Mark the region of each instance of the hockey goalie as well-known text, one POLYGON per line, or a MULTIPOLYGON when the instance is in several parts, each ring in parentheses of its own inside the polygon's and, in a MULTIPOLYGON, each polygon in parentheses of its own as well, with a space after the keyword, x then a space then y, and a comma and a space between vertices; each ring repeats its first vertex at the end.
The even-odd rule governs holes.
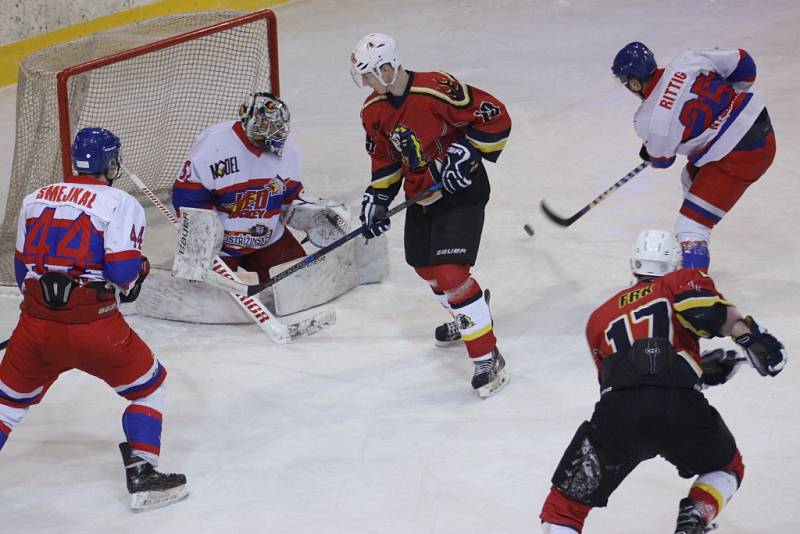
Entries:
MULTIPOLYGON (((204 270, 209 268, 199 260, 218 253, 214 271, 229 270, 249 283, 264 283, 277 273, 306 256, 306 251, 288 227, 305 236, 302 241, 321 248, 344 236, 350 229, 350 212, 344 204, 311 196, 299 180, 301 163, 300 149, 290 135, 290 112, 285 102, 269 93, 259 92, 251 95, 240 109, 240 119, 225 121, 208 127, 196 139, 173 186, 173 205, 178 214, 192 212, 193 217, 184 217, 176 248, 182 253, 192 246, 195 254, 179 254, 177 259, 197 262, 191 268, 204 270), (201 209, 215 216, 203 218, 201 209)), ((327 302, 360 284, 380 281, 385 277, 388 266, 386 243, 365 245, 361 239, 336 249, 317 262, 272 286, 272 297, 277 315, 293 314, 327 302)), ((137 312, 162 318, 205 323, 246 322, 247 316, 235 303, 223 298, 224 290, 213 287, 213 278, 201 273, 187 277, 184 270, 182 277, 197 280, 207 280, 209 284, 189 283, 163 274, 140 299, 137 312)))

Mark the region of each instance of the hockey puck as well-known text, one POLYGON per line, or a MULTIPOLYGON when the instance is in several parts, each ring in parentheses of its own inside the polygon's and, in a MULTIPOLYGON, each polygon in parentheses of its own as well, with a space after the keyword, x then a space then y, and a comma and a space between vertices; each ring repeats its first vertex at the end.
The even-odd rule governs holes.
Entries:
POLYGON ((534 231, 533 227, 529 224, 525 224, 523 227, 524 231, 530 236, 532 236, 534 235, 534 231))

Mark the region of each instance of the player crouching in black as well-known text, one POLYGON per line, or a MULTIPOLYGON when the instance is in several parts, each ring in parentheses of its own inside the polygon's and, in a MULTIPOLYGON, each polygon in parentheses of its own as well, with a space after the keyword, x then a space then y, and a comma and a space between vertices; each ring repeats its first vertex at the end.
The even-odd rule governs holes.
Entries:
POLYGON ((733 437, 718 412, 706 400, 700 389, 728 381, 744 358, 736 358, 736 351, 714 350, 700 355, 699 338, 730 336, 745 351, 751 364, 763 375, 776 376, 787 363, 783 345, 750 317, 744 317, 717 290, 712 279, 700 269, 678 269, 682 250, 672 233, 647 229, 638 236, 630 264, 637 283, 610 298, 590 315, 586 331, 602 392, 591 419, 581 425, 566 450, 552 478, 552 487, 540 514, 545 534, 573 534, 582 532, 584 520, 593 506, 605 507, 610 495, 639 463, 659 455, 677 467, 680 477, 696 477, 686 498, 681 500, 675 534, 702 534, 740 486, 745 468, 733 437))

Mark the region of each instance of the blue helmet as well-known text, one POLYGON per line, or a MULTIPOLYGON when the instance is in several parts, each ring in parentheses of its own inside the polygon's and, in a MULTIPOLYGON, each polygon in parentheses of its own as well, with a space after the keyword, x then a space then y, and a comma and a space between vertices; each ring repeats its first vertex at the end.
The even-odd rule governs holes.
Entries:
POLYGON ((657 68, 657 64, 653 53, 645 44, 638 42, 631 42, 621 49, 615 57, 611 69, 614 76, 620 80, 623 84, 627 84, 629 75, 639 80, 643 80, 649 77, 657 68))
POLYGON ((75 170, 82 174, 105 174, 109 182, 118 176, 120 170, 121 160, 120 150, 121 143, 118 137, 108 130, 101 128, 83 128, 77 133, 72 146, 72 163, 75 170), (109 169, 113 172, 108 173, 109 169))

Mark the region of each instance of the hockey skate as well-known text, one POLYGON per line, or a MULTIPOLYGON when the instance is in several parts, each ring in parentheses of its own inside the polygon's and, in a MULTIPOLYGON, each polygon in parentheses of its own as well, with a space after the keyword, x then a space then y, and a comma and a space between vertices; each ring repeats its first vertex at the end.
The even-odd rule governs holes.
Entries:
POLYGON ((677 525, 674 534, 704 534, 716 529, 717 524, 713 523, 707 526, 706 525, 700 513, 697 509, 692 499, 688 498, 683 498, 679 504, 679 512, 677 520, 677 525))
POLYGON ((127 489, 132 495, 131 507, 134 512, 138 512, 150 510, 168 505, 178 501, 188 496, 188 489, 186 485, 186 477, 182 474, 166 474, 158 472, 152 464, 133 454, 127 441, 119 444, 126 471, 127 489))
MULTIPOLYGON (((462 340, 459 328, 458 317, 457 315, 454 320, 443 324, 435 328, 435 346, 440 347, 448 347, 460 344, 461 340, 462 340)), ((490 299, 490 293, 487 288, 484 292, 484 298, 488 306, 490 299)))
POLYGON ((508 375, 504 368, 505 362, 503 357, 497 348, 494 348, 492 354, 484 359, 478 360, 473 360, 475 367, 471 383, 473 388, 481 398, 486 398, 493 395, 505 386, 509 379, 508 375))

